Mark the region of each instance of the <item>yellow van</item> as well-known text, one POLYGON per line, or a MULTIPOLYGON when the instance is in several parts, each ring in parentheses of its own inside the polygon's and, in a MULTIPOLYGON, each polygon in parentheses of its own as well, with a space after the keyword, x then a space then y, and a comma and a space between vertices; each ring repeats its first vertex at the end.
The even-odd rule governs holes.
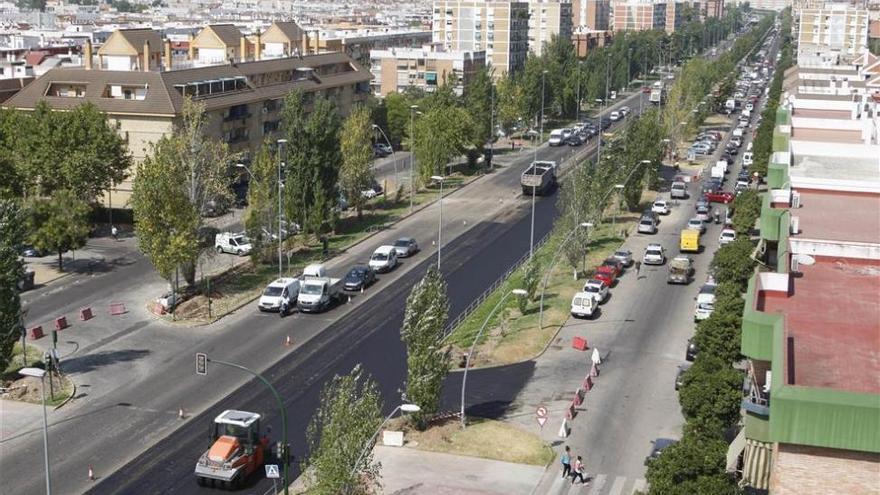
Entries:
POLYGON ((699 252, 700 244, 700 233, 698 230, 688 229, 681 230, 680 241, 680 252, 699 252))

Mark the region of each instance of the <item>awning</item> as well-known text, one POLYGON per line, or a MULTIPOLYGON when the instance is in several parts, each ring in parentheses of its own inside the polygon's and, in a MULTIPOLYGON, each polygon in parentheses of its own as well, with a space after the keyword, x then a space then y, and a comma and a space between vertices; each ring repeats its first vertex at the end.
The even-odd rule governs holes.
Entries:
POLYGON ((747 439, 745 448, 743 474, 743 483, 756 489, 769 490, 770 471, 771 465, 772 444, 749 439, 747 439))
POLYGON ((729 446, 727 453, 727 457, 726 468, 727 472, 733 472, 737 470, 739 458, 745 448, 746 443, 745 432, 745 428, 742 428, 729 446))

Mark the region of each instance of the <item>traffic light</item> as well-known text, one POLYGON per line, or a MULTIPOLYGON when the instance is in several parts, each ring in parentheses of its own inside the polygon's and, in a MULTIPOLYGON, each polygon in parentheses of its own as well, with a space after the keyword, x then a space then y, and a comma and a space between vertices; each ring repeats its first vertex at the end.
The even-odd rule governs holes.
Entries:
POLYGON ((196 353, 196 371, 197 375, 207 375, 207 355, 204 353, 196 353))

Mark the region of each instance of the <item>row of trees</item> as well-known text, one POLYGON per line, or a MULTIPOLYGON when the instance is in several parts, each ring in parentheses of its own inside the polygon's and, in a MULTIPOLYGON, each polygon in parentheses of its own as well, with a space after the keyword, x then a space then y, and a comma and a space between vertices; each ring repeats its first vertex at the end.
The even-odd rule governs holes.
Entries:
POLYGON ((738 195, 733 205, 733 226, 741 235, 733 242, 721 247, 714 255, 711 266, 717 284, 714 309, 710 317, 698 323, 694 341, 699 351, 693 365, 684 375, 678 398, 686 421, 681 441, 667 448, 661 456, 649 464, 647 474, 652 493, 677 494, 703 493, 724 494, 738 494, 738 488, 732 478, 726 471, 726 454, 728 446, 725 435, 740 419, 743 375, 732 366, 741 359, 740 351, 742 315, 745 302, 742 295, 754 270, 754 262, 751 257, 754 246, 747 233, 753 229, 760 214, 761 200, 757 191, 748 190, 738 195))
POLYGON ((40 102, 33 111, 0 110, 0 197, 13 199, 23 213, 26 225, 23 238, 18 242, 31 244, 42 251, 58 253, 59 269, 63 269, 62 253, 83 246, 90 230, 89 217, 98 197, 112 185, 124 179, 131 164, 131 158, 124 141, 108 123, 106 116, 90 103, 84 104, 65 112, 52 111, 45 102, 40 102))
MULTIPOLYGON (((303 470, 309 477, 311 493, 324 494, 353 493, 372 493, 378 482, 380 466, 373 461, 371 452, 376 440, 374 435, 383 422, 382 413, 386 408, 376 383, 358 364, 349 375, 337 376, 326 384, 321 394, 319 405, 307 429, 309 452, 303 463, 303 470)), ((413 427, 424 431, 430 419, 438 410, 442 384, 450 366, 450 353, 442 341, 448 317, 449 304, 446 284, 438 270, 432 266, 420 282, 414 286, 408 298, 400 337, 407 347, 407 377, 401 401, 419 406, 420 410, 409 415, 407 419, 413 427)))

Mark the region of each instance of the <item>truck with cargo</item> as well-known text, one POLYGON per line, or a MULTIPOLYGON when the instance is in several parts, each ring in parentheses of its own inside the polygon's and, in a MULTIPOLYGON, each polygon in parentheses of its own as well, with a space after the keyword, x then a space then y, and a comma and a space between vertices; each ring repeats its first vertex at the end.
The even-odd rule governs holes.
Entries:
POLYGON ((341 298, 342 290, 342 280, 339 278, 332 278, 327 276, 325 268, 319 264, 313 264, 307 266, 304 270, 297 298, 297 307, 300 312, 322 312, 328 309, 341 298))
POLYGON ((693 260, 687 256, 677 256, 668 263, 668 271, 667 284, 689 284, 694 271, 693 266, 693 260))
POLYGON ((551 193, 556 184, 556 172, 557 164, 553 161, 535 161, 522 173, 521 180, 521 185, 523 194, 528 195, 536 194, 537 195, 545 195, 551 193))
POLYGON ((714 179, 719 179, 723 181, 725 176, 725 171, 726 165, 717 165, 712 167, 710 173, 710 177, 714 179))

